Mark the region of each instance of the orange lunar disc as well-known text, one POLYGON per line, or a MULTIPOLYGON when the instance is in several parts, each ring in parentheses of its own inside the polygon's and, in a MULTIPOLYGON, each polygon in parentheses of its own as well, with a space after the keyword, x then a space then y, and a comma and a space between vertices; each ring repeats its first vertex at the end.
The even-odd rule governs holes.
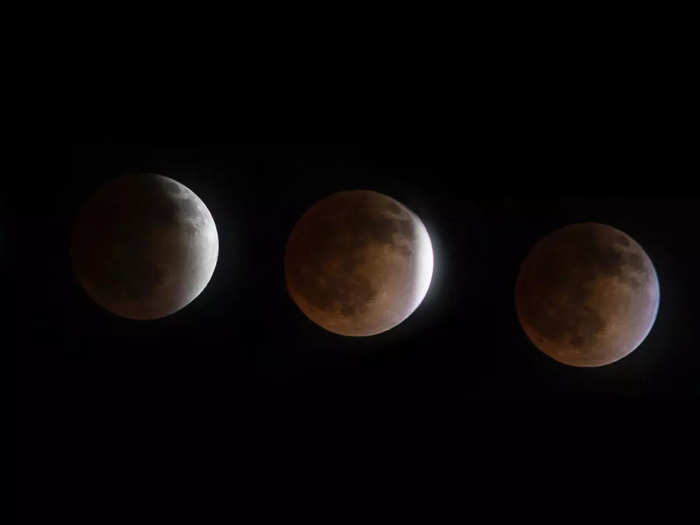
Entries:
POLYGON ((376 192, 363 190, 339 192, 319 201, 304 214, 291 232, 285 253, 285 269, 288 291, 297 305, 313 322, 334 333, 349 336, 370 336, 386 331, 400 323, 416 309, 426 295, 432 277, 433 265, 432 245, 426 228, 415 214, 393 198, 376 192))
POLYGON ((649 333, 657 315, 660 299, 659 283, 653 264, 640 245, 625 233, 610 226, 594 223, 581 223, 562 228, 546 236, 535 245, 523 263, 517 281, 515 295, 518 318, 526 334, 537 347, 555 360, 568 365, 580 367, 592 367, 605 365, 621 359, 636 349, 649 333))

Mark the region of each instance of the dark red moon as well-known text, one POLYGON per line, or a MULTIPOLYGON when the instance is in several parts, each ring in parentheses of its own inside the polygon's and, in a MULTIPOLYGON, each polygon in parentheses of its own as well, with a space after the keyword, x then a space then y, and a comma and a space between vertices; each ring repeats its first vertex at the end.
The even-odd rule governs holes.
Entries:
POLYGON ((72 236, 71 253, 75 275, 87 294, 99 305, 119 316, 131 319, 155 319, 169 315, 183 308, 201 293, 212 276, 218 258, 218 234, 211 214, 202 201, 189 188, 170 178, 155 174, 132 174, 115 179, 102 186, 83 207, 76 220, 72 236))
POLYGON ((319 201, 302 216, 291 232, 285 255, 285 270, 288 290, 293 300, 311 320, 329 331, 346 336, 370 336, 388 330, 406 319, 422 302, 431 281, 433 268, 433 255, 431 242, 427 230, 417 215, 395 199, 376 192, 360 190, 339 192, 319 201))
POLYGON ((627 234, 613 227, 596 223, 581 223, 564 227, 548 235, 536 243, 521 266, 515 292, 517 314, 521 325, 530 340, 543 352, 563 364, 580 367, 594 367, 610 364, 624 357, 636 349, 648 335, 657 315, 660 299, 659 281, 652 262, 640 245, 627 234))

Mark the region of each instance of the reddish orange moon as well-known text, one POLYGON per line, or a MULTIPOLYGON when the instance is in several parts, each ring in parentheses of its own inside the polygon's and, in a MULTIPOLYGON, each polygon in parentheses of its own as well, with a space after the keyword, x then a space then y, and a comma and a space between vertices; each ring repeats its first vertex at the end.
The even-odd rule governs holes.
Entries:
POLYGON ((326 330, 345 336, 370 336, 389 330, 406 319, 421 303, 429 288, 433 269, 433 250, 427 230, 416 214, 391 197, 372 191, 359 190, 338 192, 316 203, 299 220, 290 234, 285 253, 285 270, 287 286, 290 296, 307 317, 326 330))
POLYGON ((626 356, 636 349, 648 335, 656 318, 660 300, 659 282, 652 262, 640 245, 627 234, 613 227, 596 223, 580 223, 567 226, 548 235, 535 244, 521 266, 516 285, 515 298, 517 314, 521 325, 530 340, 544 353, 563 364, 580 367, 595 367, 610 364, 626 356))

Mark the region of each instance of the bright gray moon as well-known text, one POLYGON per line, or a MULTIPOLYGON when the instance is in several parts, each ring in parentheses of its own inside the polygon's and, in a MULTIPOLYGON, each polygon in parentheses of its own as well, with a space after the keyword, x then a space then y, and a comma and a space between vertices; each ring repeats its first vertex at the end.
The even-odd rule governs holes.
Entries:
POLYGON ((288 241, 285 257, 285 270, 289 294, 299 307, 311 320, 329 331, 346 336, 370 336, 388 330, 406 319, 421 303, 429 288, 433 269, 433 252, 428 232, 421 221, 413 212, 391 197, 372 191, 344 191, 332 195, 318 202, 305 213, 295 226, 288 241))
POLYGON ((80 211, 75 223, 71 245, 71 258, 76 277, 89 296, 99 305, 119 316, 132 319, 153 319, 165 317, 183 308, 201 293, 211 279, 218 257, 218 235, 212 215, 202 201, 190 189, 170 178, 155 174, 135 174, 120 177, 102 186, 80 211))
POLYGON ((516 286, 516 306, 519 320, 526 334, 537 347, 555 360, 571 366, 590 367, 606 365, 624 357, 636 349, 647 336, 655 320, 659 308, 660 294, 658 278, 652 262, 639 244, 627 234, 610 226, 594 223, 579 223, 562 228, 548 235, 536 243, 521 266, 516 286))

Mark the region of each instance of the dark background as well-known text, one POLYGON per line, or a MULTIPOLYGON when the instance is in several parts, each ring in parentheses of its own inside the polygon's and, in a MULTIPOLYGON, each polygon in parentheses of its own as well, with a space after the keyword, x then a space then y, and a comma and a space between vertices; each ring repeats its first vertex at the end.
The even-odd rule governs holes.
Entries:
POLYGON ((380 498, 387 497, 373 470, 356 466, 390 463, 394 477, 408 477, 421 465, 443 481, 479 467, 492 473, 481 484, 502 483, 502 473, 531 460, 530 472, 562 461, 579 469, 603 447, 627 458, 628 466, 646 465, 659 438, 670 444, 683 436, 676 426, 694 421, 700 392, 700 357, 697 350, 698 245, 697 230, 700 198, 677 154, 686 146, 629 112, 598 127, 595 115, 585 116, 586 125, 563 126, 555 114, 544 125, 528 129, 510 114, 513 125, 486 124, 457 143, 434 138, 355 145, 240 145, 226 140, 162 141, 145 144, 114 136, 72 144, 68 168, 50 180, 51 207, 17 222, 42 237, 24 241, 40 253, 23 264, 37 276, 32 293, 19 299, 17 368, 19 510, 64 516, 106 512, 178 513, 181 505, 216 514, 245 501, 261 499, 261 509, 277 506, 311 477, 333 494, 335 464, 344 463, 342 478, 359 488, 378 483, 380 498), (329 333, 309 321, 286 294, 283 267, 284 244, 297 218, 316 201, 338 190, 365 188, 389 194, 419 214, 432 238, 435 261, 433 280, 424 302, 408 319, 388 332, 367 338, 348 338, 329 333), (78 208, 103 183, 128 171, 158 172, 185 184, 203 200, 217 222, 220 256, 210 284, 188 307, 160 321, 131 321, 117 317, 93 304, 73 278, 68 257, 68 235, 78 208), (605 367, 587 369, 562 366, 535 348, 518 327, 512 294, 520 263, 538 238, 564 225, 583 221, 603 222, 627 232, 646 250, 658 272, 662 298, 656 323, 642 345, 626 358, 605 367))

